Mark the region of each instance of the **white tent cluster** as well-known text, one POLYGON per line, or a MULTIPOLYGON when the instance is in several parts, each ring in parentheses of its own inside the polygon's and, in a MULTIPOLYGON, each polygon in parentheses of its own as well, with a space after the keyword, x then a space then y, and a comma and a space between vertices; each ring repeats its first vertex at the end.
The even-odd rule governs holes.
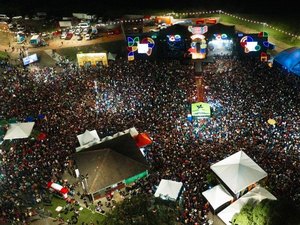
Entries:
POLYGON ((9 124, 9 127, 3 139, 6 140, 19 139, 28 138, 30 135, 33 129, 33 127, 35 123, 33 122, 26 122, 24 123, 13 123, 9 124))
POLYGON ((236 213, 239 213, 243 206, 248 203, 258 203, 264 199, 267 199, 276 200, 277 198, 264 188, 260 186, 257 186, 251 190, 241 197, 218 214, 219 218, 227 225, 232 225, 231 221, 233 217, 236 213))
POLYGON ((154 195, 155 197, 159 197, 165 200, 169 200, 176 201, 178 198, 181 192, 183 187, 183 183, 181 182, 174 181, 170 180, 162 179, 154 195))
POLYGON ((131 127, 133 128, 130 128, 121 132, 119 132, 111 136, 107 136, 101 139, 99 137, 96 130, 91 130, 93 131, 86 130, 83 134, 77 135, 77 138, 80 144, 80 146, 76 148, 76 152, 82 151, 81 150, 92 146, 112 139, 128 133, 133 137, 137 136, 139 134, 135 127, 131 127))
POLYGON ((227 225, 231 224, 231 220, 235 213, 239 213, 241 209, 245 204, 249 202, 256 203, 266 198, 277 200, 274 196, 265 189, 259 186, 257 186, 238 199, 228 206, 224 205, 234 200, 246 189, 252 185, 256 184, 259 181, 267 176, 267 173, 257 164, 245 153, 242 151, 240 151, 214 164, 210 167, 213 172, 222 180, 224 186, 218 185, 202 193, 216 213, 218 212, 218 209, 223 211, 218 213, 218 215, 227 225), (225 207, 225 209, 221 209, 225 207))

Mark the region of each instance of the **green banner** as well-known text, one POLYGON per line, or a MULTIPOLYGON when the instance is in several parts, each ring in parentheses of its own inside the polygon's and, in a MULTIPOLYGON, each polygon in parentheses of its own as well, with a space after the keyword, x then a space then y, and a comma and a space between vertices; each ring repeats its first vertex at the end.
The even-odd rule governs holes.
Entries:
POLYGON ((145 177, 148 176, 148 170, 145 171, 134 176, 129 178, 125 179, 125 183, 126 185, 134 182, 137 180, 145 177))
POLYGON ((192 116, 195 117, 210 117, 211 115, 211 109, 209 104, 207 103, 201 102, 197 102, 199 103, 194 103, 191 105, 192 111, 191 109, 192 113, 192 116))

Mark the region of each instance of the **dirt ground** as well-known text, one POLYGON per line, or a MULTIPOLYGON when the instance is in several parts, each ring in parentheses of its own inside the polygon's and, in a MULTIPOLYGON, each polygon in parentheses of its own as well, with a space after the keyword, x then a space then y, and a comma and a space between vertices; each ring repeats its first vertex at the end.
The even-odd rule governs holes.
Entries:
MULTIPOLYGON (((39 53, 44 56, 43 52, 50 49, 53 50, 61 49, 65 48, 92 45, 109 42, 121 40, 125 40, 125 34, 113 35, 108 35, 106 34, 102 37, 90 40, 84 40, 78 41, 74 35, 71 40, 64 40, 57 37, 53 37, 55 38, 46 41, 48 45, 43 47, 34 47, 29 44, 29 37, 26 37, 27 43, 23 44, 18 44, 16 41, 12 32, 6 32, 0 31, 0 51, 7 51, 11 59, 16 59, 19 57, 20 49, 24 46, 25 49, 27 49, 28 53, 39 53)), ((293 47, 287 44, 276 40, 271 37, 270 36, 269 40, 276 45, 276 50, 270 54, 274 55, 283 50, 291 47, 293 47)), ((236 25, 236 30, 245 33, 253 33, 258 32, 240 25, 236 25)), ((51 57, 45 55, 44 59, 49 59, 49 65, 52 65, 51 57)), ((225 24, 228 25, 230 24, 225 24)))
POLYGON ((84 46, 115 41, 121 40, 125 40, 125 36, 123 34, 115 35, 105 35, 102 37, 90 40, 84 40, 78 41, 74 35, 71 40, 67 40, 61 39, 58 37, 56 37, 50 40, 46 40, 48 46, 34 47, 29 44, 28 45, 29 40, 28 36, 26 39, 28 43, 18 44, 16 41, 13 33, 9 33, 0 31, 0 51, 7 51, 12 60, 13 59, 18 58, 20 51, 20 50, 24 45, 24 48, 28 50, 28 53, 34 53, 43 51, 51 49, 52 50, 60 49, 64 48, 84 46))

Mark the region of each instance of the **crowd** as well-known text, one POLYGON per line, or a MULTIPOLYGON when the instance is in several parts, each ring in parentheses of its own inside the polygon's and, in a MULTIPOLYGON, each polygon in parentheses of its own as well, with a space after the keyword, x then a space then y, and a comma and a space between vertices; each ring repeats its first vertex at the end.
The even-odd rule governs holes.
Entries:
POLYGON ((215 62, 203 66, 203 77, 205 85, 205 95, 212 108, 212 117, 207 119, 188 121, 187 116, 190 112, 190 104, 196 101, 196 91, 193 65, 183 65, 178 61, 140 61, 128 62, 122 59, 110 63, 109 67, 99 68, 80 68, 70 63, 62 69, 32 67, 26 68, 13 66, 8 63, 1 64, 0 93, 2 99, 0 103, 1 119, 14 118, 22 123, 29 116, 35 118, 34 130, 47 134, 46 139, 40 140, 33 138, 4 141, 0 147, 0 216, 10 223, 25 223, 28 214, 25 207, 38 203, 47 193, 46 186, 48 181, 60 182, 63 171, 67 168, 69 158, 79 144, 75 135, 83 133, 86 129, 91 130, 96 129, 101 138, 135 126, 139 132, 147 132, 153 138, 153 144, 147 147, 147 159, 151 167, 149 177, 138 184, 143 192, 154 194, 156 188, 162 178, 183 181, 185 190, 182 199, 183 210, 178 214, 178 221, 183 224, 200 225, 206 222, 207 205, 201 193, 210 187, 207 177, 210 173, 210 165, 240 150, 244 151, 268 173, 267 185, 276 197, 288 196, 300 204, 300 184, 299 180, 300 166, 300 100, 300 78, 276 68, 268 68, 265 64, 251 60, 243 60, 229 56, 215 57, 215 62), (266 123, 269 118, 276 119, 276 126, 266 123), (38 117, 41 113, 45 117, 38 117))

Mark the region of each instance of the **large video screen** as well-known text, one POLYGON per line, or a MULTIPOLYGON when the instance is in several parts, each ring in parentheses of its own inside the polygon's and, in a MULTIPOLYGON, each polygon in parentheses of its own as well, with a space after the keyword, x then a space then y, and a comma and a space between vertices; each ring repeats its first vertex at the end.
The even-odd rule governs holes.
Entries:
POLYGON ((189 49, 188 50, 192 56, 192 59, 205 59, 206 57, 207 51, 207 47, 206 38, 204 35, 208 30, 208 26, 198 27, 189 26, 188 29, 192 34, 190 38, 191 38, 191 45, 189 49))
POLYGON ((198 102, 196 103, 192 103, 191 108, 191 113, 193 117, 210 117, 211 115, 211 109, 209 104, 207 103, 202 102, 198 102))
POLYGON ((186 51, 185 41, 183 37, 179 34, 171 34, 166 36, 167 48, 168 49, 167 56, 170 57, 182 57, 183 55, 186 51))
POLYGON ((25 66, 30 64, 31 63, 39 61, 38 60, 37 54, 33 54, 28 56, 23 58, 23 65, 25 66))
POLYGON ((238 50, 240 54, 250 56, 259 57, 262 53, 266 53, 266 52, 269 48, 270 45, 268 41, 268 35, 264 32, 259 33, 247 34, 242 33, 238 33, 238 50))
POLYGON ((154 52, 156 48, 156 44, 155 41, 153 37, 145 36, 127 36, 127 57, 129 61, 130 61, 141 58, 147 58, 152 57, 155 55, 154 52))

